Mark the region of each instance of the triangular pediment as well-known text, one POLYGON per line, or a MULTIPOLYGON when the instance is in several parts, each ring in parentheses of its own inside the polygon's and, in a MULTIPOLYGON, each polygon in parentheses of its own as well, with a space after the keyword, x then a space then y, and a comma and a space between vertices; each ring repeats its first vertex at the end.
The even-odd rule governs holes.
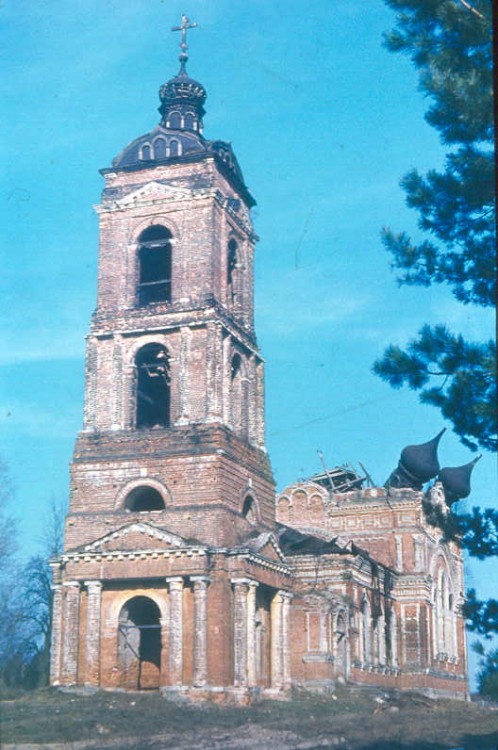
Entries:
POLYGON ((250 549, 259 555, 269 560, 280 563, 284 561, 284 557, 281 551, 275 536, 273 533, 263 533, 252 540, 248 545, 250 549))
POLYGON ((190 199, 194 196, 194 192, 187 188, 181 188, 163 184, 159 182, 153 181, 128 194, 114 203, 117 208, 128 208, 140 204, 144 204, 153 203, 157 201, 163 202, 172 202, 190 199))
POLYGON ((131 552, 145 551, 149 550, 160 551, 182 548, 189 546, 186 540, 175 534, 147 523, 139 523, 135 522, 122 527, 90 543, 81 546, 78 551, 90 553, 131 552))

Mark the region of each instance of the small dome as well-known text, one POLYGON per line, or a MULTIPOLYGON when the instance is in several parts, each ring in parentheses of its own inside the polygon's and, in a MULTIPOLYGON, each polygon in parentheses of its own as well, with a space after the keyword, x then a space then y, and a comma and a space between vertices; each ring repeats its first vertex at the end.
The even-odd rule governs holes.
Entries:
POLYGON ((423 484, 436 476, 439 470, 439 465, 437 453, 438 444, 445 430, 444 428, 435 438, 423 444, 407 446, 403 450, 400 457, 400 467, 415 479, 418 483, 423 484))
POLYGON ((476 459, 464 465, 457 467, 446 467, 440 470, 438 478, 443 486, 447 503, 450 504, 466 497, 470 494, 471 490, 470 480, 473 469, 476 463, 480 460, 481 456, 478 456, 476 459))
POLYGON ((161 124, 165 127, 171 127, 175 129, 188 129, 202 132, 202 118, 205 113, 204 106, 207 96, 205 88, 198 82, 188 76, 183 62, 178 75, 171 79, 161 86, 159 93, 161 103, 159 110, 162 117, 161 124))

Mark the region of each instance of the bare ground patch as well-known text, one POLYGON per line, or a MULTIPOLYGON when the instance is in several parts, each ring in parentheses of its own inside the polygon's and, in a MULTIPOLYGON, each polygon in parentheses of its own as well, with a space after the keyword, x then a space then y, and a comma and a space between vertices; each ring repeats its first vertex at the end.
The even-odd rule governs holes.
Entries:
POLYGON ((176 750, 314 750, 337 747, 346 750, 442 750, 452 748, 471 750, 496 750, 498 743, 498 711, 478 705, 454 701, 428 699, 416 694, 387 694, 377 690, 341 688, 332 697, 301 693, 288 702, 264 701, 249 707, 217 706, 210 704, 176 705, 156 693, 143 694, 97 692, 89 695, 46 689, 33 693, 7 694, 0 697, 1 745, 3 749, 42 750, 176 750))

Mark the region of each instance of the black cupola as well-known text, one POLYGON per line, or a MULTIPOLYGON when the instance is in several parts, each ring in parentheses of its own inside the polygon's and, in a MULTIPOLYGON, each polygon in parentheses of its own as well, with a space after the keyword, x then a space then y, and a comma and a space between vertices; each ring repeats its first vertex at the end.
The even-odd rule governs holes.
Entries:
POLYGON ((471 486, 470 481, 472 472, 476 463, 481 459, 480 455, 472 461, 464 465, 457 467, 445 467, 439 472, 438 479, 442 483, 445 494, 446 502, 450 505, 455 502, 468 496, 471 491, 471 486))
POLYGON ((386 483, 386 487, 399 488, 409 488, 417 490, 421 490, 423 485, 431 479, 437 476, 440 468, 437 453, 438 444, 445 430, 444 428, 438 435, 431 440, 425 443, 417 445, 411 445, 404 448, 399 459, 398 467, 394 470, 386 483))

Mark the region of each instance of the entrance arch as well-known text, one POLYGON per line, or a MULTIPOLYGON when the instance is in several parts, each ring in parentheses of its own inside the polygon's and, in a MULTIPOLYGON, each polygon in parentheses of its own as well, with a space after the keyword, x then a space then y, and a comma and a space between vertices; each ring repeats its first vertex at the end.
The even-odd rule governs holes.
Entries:
POLYGON ((121 687, 137 690, 155 689, 159 687, 160 681, 161 653, 161 636, 160 611, 158 605, 151 599, 145 596, 136 596, 127 601, 120 610, 118 625, 118 661, 121 687))

